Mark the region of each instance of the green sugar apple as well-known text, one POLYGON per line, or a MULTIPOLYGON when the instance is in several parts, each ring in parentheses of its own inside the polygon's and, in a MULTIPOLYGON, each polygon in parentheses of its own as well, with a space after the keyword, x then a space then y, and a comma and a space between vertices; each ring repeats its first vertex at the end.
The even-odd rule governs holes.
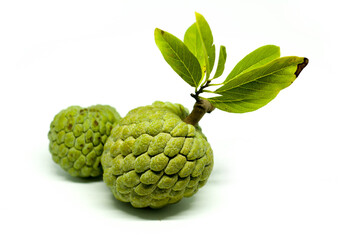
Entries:
POLYGON ((113 129, 104 147, 104 151, 101 161, 104 170, 103 179, 112 191, 116 199, 125 202, 130 202, 133 207, 140 208, 148 207, 159 208, 179 201, 184 197, 189 197, 195 194, 206 182, 211 173, 213 166, 213 153, 210 145, 198 126, 193 126, 182 121, 188 114, 188 110, 179 104, 156 102, 151 105, 137 108, 130 111, 113 129))
POLYGON ((53 160, 72 176, 83 177, 95 177, 100 176, 103 172, 100 162, 103 151, 103 147, 114 125, 121 117, 113 107, 106 105, 95 105, 87 108, 83 108, 78 106, 71 106, 61 111, 56 115, 51 123, 49 133, 48 131, 49 149, 53 160))

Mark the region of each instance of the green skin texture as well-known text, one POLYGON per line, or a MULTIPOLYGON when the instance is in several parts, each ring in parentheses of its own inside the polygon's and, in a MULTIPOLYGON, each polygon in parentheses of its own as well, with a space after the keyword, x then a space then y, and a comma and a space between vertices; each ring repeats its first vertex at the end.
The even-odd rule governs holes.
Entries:
POLYGON ((95 105, 87 108, 83 108, 79 106, 71 106, 63 110, 56 115, 51 123, 48 135, 49 142, 49 150, 55 163, 59 165, 72 176, 77 177, 97 177, 102 175, 103 171, 100 161, 103 151, 103 147, 115 123, 121 118, 113 107, 106 105, 95 105))
POLYGON ((213 166, 213 153, 210 145, 201 131, 199 126, 195 127, 182 121, 188 114, 188 110, 179 104, 156 102, 151 105, 134 109, 127 114, 112 131, 104 147, 104 151, 101 161, 104 171, 103 180, 112 191, 116 199, 125 202, 130 202, 133 207, 140 208, 150 207, 159 208, 178 202, 184 197, 189 197, 195 194, 206 182, 211 173, 213 166))

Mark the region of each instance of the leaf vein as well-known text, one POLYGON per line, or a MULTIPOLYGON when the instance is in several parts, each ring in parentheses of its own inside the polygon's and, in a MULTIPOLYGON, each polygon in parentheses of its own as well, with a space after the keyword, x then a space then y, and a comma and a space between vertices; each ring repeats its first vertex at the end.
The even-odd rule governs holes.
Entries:
MULTIPOLYGON (((267 74, 262 75, 251 80, 244 83, 239 84, 234 86, 232 86, 229 88, 224 90, 218 91, 218 93, 223 92, 228 90, 233 89, 248 83, 256 81, 259 79, 269 76, 282 70, 288 67, 287 65, 287 67, 283 67, 277 70, 271 72, 267 74)), ((237 77, 243 75, 241 74, 239 75, 238 75, 230 80, 229 81, 228 83, 230 83, 230 82, 235 80, 237 77)), ((266 72, 266 70, 267 70, 272 66, 268 66, 268 68, 262 72, 266 72)), ((248 73, 243 73, 246 74, 251 72, 246 72, 248 73)))
POLYGON ((173 47, 166 41, 165 41, 168 46, 169 50, 170 48, 171 50, 177 57, 178 58, 172 58, 182 63, 183 67, 185 68, 188 73, 189 74, 184 74, 189 77, 193 80, 194 86, 197 86, 197 82, 194 78, 190 71, 186 65, 185 62, 182 61, 179 55, 173 47))

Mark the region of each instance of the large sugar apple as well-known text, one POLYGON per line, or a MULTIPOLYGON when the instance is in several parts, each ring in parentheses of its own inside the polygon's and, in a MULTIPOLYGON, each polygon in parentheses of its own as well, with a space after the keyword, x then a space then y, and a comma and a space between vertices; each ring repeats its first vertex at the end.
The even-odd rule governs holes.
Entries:
POLYGON ((59 112, 54 118, 50 126, 50 131, 48 132, 49 144, 49 149, 53 160, 72 176, 83 177, 96 177, 101 175, 103 171, 100 162, 101 156, 103 152, 103 146, 109 136, 114 124, 121 118, 114 108, 107 105, 95 105, 87 108, 83 108, 79 106, 72 106, 59 112))
POLYGON ((198 126, 193 126, 182 121, 188 114, 188 110, 179 104, 156 102, 151 105, 137 108, 130 111, 112 131, 104 147, 104 151, 101 162, 104 169, 103 179, 110 188, 117 199, 124 202, 130 202, 135 208, 142 208, 146 207, 157 208, 180 201, 184 197, 189 197, 195 194, 199 188, 205 184, 213 168, 213 154, 210 145, 198 126))

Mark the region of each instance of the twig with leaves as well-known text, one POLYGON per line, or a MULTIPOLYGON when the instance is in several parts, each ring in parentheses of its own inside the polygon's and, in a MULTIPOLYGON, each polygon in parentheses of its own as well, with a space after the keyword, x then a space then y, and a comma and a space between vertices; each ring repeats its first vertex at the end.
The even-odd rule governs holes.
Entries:
POLYGON ((219 78, 224 72, 227 55, 225 46, 220 46, 217 68, 213 78, 210 77, 215 61, 215 46, 213 43, 213 36, 209 25, 205 19, 201 14, 196 13, 196 22, 191 25, 185 33, 183 41, 168 32, 155 28, 155 41, 163 56, 166 61, 181 78, 191 86, 195 88, 195 92, 190 95, 196 100, 192 113, 183 121, 194 125, 197 124, 204 114, 212 112, 215 108, 232 113, 244 113, 254 111, 264 106, 276 97, 281 90, 291 85, 308 63, 308 58, 294 56, 280 57, 280 47, 273 45, 268 45, 260 47, 247 55, 237 64, 222 83, 216 84, 212 84, 213 80, 219 78), (209 98, 205 98, 200 95, 204 92, 216 94, 216 96, 209 98), (220 85, 218 89, 211 91, 205 88, 220 85))

